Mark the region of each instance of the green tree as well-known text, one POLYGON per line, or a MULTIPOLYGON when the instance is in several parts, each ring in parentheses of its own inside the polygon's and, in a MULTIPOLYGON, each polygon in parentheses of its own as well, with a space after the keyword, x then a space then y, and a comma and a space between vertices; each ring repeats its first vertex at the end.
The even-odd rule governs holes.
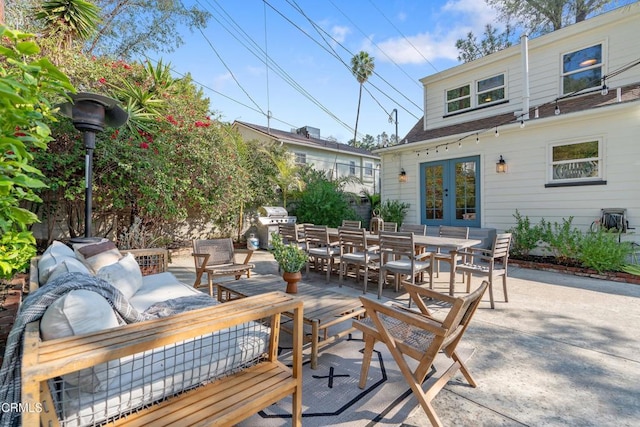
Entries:
POLYGON ((544 0, 532 1, 510 0, 486 0, 487 4, 495 8, 499 13, 499 19, 503 22, 511 22, 522 29, 531 36, 536 36, 555 31, 571 23, 581 22, 590 16, 606 10, 619 2, 608 0, 544 0))
POLYGON ((102 9, 102 25, 98 28, 98 32, 87 50, 89 54, 108 54, 123 58, 130 58, 150 51, 157 52, 172 52, 181 46, 185 41, 175 28, 185 25, 189 30, 205 28, 208 20, 212 16, 209 12, 195 4, 188 7, 182 2, 170 0, 161 1, 143 0, 138 1, 104 0, 99 0, 95 3, 102 9))
POLYGON ((457 39, 456 44, 459 53, 458 60, 465 62, 469 62, 479 58, 501 50, 511 46, 510 37, 513 32, 509 24, 503 33, 499 34, 497 29, 490 24, 486 24, 483 39, 478 43, 476 37, 473 32, 469 32, 466 39, 457 39))
POLYGON ((351 62, 351 70, 359 84, 359 93, 357 111, 356 120, 354 130, 354 139, 353 137, 354 144, 357 140, 357 133, 359 118, 363 85, 373 73, 375 67, 374 58, 364 51, 361 51, 352 57, 351 62))
POLYGON ((30 259, 35 253, 35 239, 27 227, 38 220, 35 214, 24 208, 24 203, 41 201, 35 191, 44 187, 42 172, 33 164, 34 154, 47 147, 47 143, 51 140, 49 122, 54 119, 50 99, 60 96, 73 89, 67 77, 52 65, 49 60, 40 56, 40 48, 34 41, 32 35, 10 30, 0 24, 0 132, 0 278, 10 278, 15 273, 27 267, 30 259))

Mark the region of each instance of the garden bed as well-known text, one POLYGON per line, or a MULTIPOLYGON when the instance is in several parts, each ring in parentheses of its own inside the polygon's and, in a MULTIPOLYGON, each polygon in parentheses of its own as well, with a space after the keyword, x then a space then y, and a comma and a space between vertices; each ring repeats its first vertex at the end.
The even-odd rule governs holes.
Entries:
POLYGON ((595 270, 583 267, 575 262, 558 262, 554 257, 544 256, 529 256, 525 258, 519 258, 509 257, 509 264, 514 265, 524 268, 569 274, 572 274, 577 276, 594 278, 604 280, 609 280, 619 282, 624 282, 634 284, 640 284, 640 276, 618 271, 607 271, 600 273, 595 270))

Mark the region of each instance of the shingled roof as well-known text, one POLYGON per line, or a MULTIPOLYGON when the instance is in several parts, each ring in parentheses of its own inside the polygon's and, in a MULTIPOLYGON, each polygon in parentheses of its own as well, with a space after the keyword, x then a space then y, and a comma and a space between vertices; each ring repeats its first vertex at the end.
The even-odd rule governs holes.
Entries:
MULTIPOLYGON (((416 143, 451 136, 463 136, 492 129, 497 126, 501 126, 511 123, 516 123, 521 120, 511 112, 503 114, 443 127, 425 130, 423 128, 423 117, 418 121, 405 137, 406 143, 416 143)), ((621 103, 632 102, 640 100, 640 83, 636 83, 621 88, 621 101, 618 103, 616 89, 610 89, 608 94, 603 96, 599 90, 587 94, 559 99, 557 104, 562 114, 566 114, 611 106, 621 103)), ((555 116, 555 101, 537 107, 533 106, 530 110, 530 121, 555 116), (538 119, 534 118, 536 107, 538 111, 538 119)))
POLYGON ((236 122, 246 127, 269 136, 279 141, 285 141, 308 146, 312 148, 317 148, 342 151, 357 155, 378 158, 379 156, 366 149, 355 147, 345 144, 313 137, 298 134, 293 132, 289 132, 245 122, 237 121, 236 122))

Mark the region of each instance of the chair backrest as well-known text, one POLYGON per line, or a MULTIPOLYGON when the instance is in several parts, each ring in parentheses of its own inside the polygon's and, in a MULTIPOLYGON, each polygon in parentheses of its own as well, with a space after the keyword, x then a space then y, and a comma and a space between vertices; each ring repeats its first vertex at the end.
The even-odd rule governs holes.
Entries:
POLYGON ((300 242, 298 231, 298 225, 291 223, 280 223, 278 226, 278 232, 282 239, 283 243, 287 244, 292 243, 296 243, 300 242))
POLYGON ((327 226, 323 225, 318 225, 304 224, 304 231, 305 239, 307 246, 307 250, 316 247, 323 247, 327 246, 330 242, 329 237, 328 230, 327 226))
POLYGON ((415 252, 414 245, 414 234, 411 232, 388 232, 382 231, 379 235, 379 241, 380 253, 387 255, 405 256, 409 258, 413 258, 415 252))
POLYGON ((395 232, 397 232, 397 223, 393 222, 384 222, 382 225, 382 231, 395 232))
POLYGON ((353 220, 343 220, 342 223, 342 227, 358 228, 359 230, 361 227, 361 221, 353 220))
POLYGON ((341 255, 346 253, 363 252, 366 250, 366 230, 363 228, 358 229, 349 227, 338 227, 338 234, 339 238, 341 255))
POLYGON ((508 259, 510 243, 511 242, 512 234, 510 233, 502 233, 496 235, 493 245, 492 250, 492 257, 495 259, 503 258, 505 265, 508 259))
MULTIPOLYGON (((234 259, 234 252, 233 243, 231 238, 220 238, 222 239, 193 240, 193 254, 208 254, 209 258, 207 262, 207 266, 233 263, 234 259)), ((196 264, 196 268, 200 268, 202 265, 202 258, 196 257, 196 264)))
POLYGON ((439 236, 444 237, 457 238, 468 239, 469 233, 469 227, 453 226, 448 226, 440 225, 439 228, 439 236))
POLYGON ((411 232, 420 235, 426 235, 427 226, 423 224, 402 224, 400 227, 399 231, 402 232, 411 232))
POLYGON ((470 293, 456 298, 449 312, 441 325, 448 330, 444 343, 444 352, 448 350, 453 351, 464 333, 479 304, 484 293, 489 285, 488 281, 484 280, 477 289, 470 293))

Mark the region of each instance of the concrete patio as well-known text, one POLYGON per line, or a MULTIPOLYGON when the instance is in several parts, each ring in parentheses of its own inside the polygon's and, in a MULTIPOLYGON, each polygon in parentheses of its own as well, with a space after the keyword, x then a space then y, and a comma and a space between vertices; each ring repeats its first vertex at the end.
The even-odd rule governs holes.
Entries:
MULTIPOLYGON (((463 341, 464 346, 475 346, 477 351, 469 363, 469 368, 479 384, 478 388, 472 388, 462 381, 451 381, 435 398, 432 405, 447 426, 640 426, 640 286, 549 272, 509 267, 509 303, 503 303, 501 286, 495 287, 496 309, 491 309, 486 295, 463 341)), ((173 255, 170 270, 184 283, 193 283, 195 276, 193 260, 188 251, 173 255)), ((277 267, 270 253, 260 250, 253 255, 256 274, 277 274, 277 267)), ((420 407, 416 408, 402 426, 430 426, 420 407)), ((327 287, 323 274, 312 273, 303 277, 304 282, 327 287)), ((448 289, 448 273, 442 273, 435 281, 435 287, 445 293, 448 289)), ((406 301, 405 296, 385 288, 384 297, 406 301)), ((357 294, 362 285, 349 278, 346 282, 357 294)), ((458 291, 464 291, 464 285, 458 284, 458 291)), ((376 291, 370 282, 370 292, 376 291)))

